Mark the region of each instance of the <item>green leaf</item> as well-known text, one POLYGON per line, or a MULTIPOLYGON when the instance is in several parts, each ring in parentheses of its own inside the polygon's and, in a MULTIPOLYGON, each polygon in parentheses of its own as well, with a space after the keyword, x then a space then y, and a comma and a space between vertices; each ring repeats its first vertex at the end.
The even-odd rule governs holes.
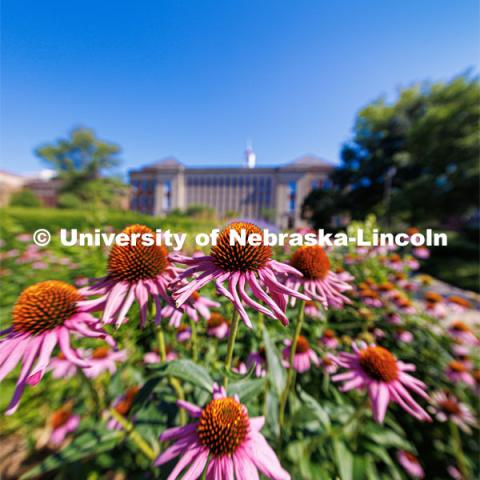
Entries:
POLYGON ((339 473, 341 480, 352 480, 353 476, 353 457, 351 453, 347 448, 344 443, 338 440, 334 440, 333 444, 335 461, 338 468, 339 473))
POLYGON ((160 376, 170 376, 175 377, 190 383, 208 391, 211 392, 214 382, 207 370, 203 367, 190 360, 174 360, 165 365, 163 365, 157 369, 155 369, 155 373, 160 376))
POLYGON ((232 384, 227 387, 228 395, 238 395, 241 401, 245 401, 257 395, 264 390, 265 383, 265 379, 259 378, 261 379, 246 379, 232 384))
POLYGON ((98 454, 110 450, 115 447, 124 436, 123 432, 107 430, 102 432, 98 431, 87 431, 80 435, 62 450, 48 457, 29 471, 22 475, 21 480, 33 478, 56 470, 61 467, 98 454))
POLYGON ((280 434, 280 429, 278 419, 279 399, 274 390, 268 390, 266 397, 266 424, 273 436, 278 437, 280 434))
POLYGON ((278 396, 280 396, 285 387, 286 381, 286 371, 282 364, 280 355, 278 351, 271 340, 266 328, 263 331, 263 336, 265 347, 268 366, 268 376, 271 381, 277 392, 278 396))
POLYGON ((135 412, 144 407, 147 403, 150 396, 156 387, 163 377, 164 376, 155 376, 146 381, 138 393, 135 397, 131 413, 135 412))
POLYGON ((411 451, 412 447, 411 443, 406 440, 396 433, 390 430, 382 430, 384 431, 372 432, 364 432, 372 441, 378 445, 382 445, 384 447, 395 447, 401 449, 411 451))
POLYGON ((231 380, 236 381, 245 380, 251 377, 255 371, 256 367, 255 362, 245 374, 243 374, 237 373, 230 370, 227 370, 224 365, 220 370, 222 376, 225 376, 231 380))
POLYGON ((320 422, 324 426, 326 430, 329 430, 331 426, 329 415, 316 399, 303 390, 300 390, 300 398, 304 405, 320 422))

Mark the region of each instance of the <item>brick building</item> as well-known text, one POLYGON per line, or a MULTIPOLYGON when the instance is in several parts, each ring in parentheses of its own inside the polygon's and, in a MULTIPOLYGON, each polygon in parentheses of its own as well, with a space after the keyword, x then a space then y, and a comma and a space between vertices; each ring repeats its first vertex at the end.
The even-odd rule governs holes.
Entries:
POLYGON ((222 216, 229 212, 236 216, 268 220, 283 228, 303 227, 305 223, 301 218, 301 208, 304 199, 312 189, 323 187, 332 168, 331 164, 317 157, 309 155, 301 157, 288 164, 277 167, 255 167, 255 156, 251 150, 247 150, 246 167, 188 167, 171 157, 137 170, 130 171, 130 181, 132 188, 131 209, 157 216, 163 216, 175 209, 184 210, 193 205, 202 205, 214 208, 218 216, 222 216))

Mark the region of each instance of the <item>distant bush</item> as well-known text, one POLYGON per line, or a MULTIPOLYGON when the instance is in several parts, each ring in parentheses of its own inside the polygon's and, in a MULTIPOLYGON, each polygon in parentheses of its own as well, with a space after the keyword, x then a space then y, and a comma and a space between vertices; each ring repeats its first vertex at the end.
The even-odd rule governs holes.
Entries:
POLYGON ((13 194, 10 200, 10 206, 17 207, 41 207, 42 203, 40 199, 30 190, 26 188, 14 193, 13 194))

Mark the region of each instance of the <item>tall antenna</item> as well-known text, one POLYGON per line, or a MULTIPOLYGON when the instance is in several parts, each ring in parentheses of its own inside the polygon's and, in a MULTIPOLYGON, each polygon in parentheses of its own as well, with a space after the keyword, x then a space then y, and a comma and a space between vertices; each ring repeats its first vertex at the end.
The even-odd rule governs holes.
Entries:
POLYGON ((256 156, 253 150, 252 145, 252 143, 249 139, 247 142, 247 146, 245 151, 246 167, 249 168, 255 168, 256 162, 256 156))

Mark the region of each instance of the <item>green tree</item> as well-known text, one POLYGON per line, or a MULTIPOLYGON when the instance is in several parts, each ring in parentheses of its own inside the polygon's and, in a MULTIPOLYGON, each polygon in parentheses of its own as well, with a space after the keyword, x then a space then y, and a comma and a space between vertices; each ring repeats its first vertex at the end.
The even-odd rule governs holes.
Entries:
MULTIPOLYGON (((418 224, 430 222, 439 223, 455 218, 461 220, 478 207, 479 183, 479 153, 480 89, 478 78, 466 74, 446 83, 421 84, 401 90, 395 102, 389 103, 383 98, 368 105, 359 112, 354 127, 353 138, 342 147, 341 164, 332 174, 332 180, 338 195, 337 211, 349 210, 353 218, 361 219, 371 212, 385 218, 388 209, 394 220, 412 224, 418 224)), ((312 218, 325 216, 326 207, 312 195, 306 200, 306 207, 313 211, 312 218)))
POLYGON ((38 197, 30 190, 25 188, 13 193, 10 199, 9 205, 15 207, 28 207, 33 208, 42 206, 42 203, 38 197))
POLYGON ((117 208, 121 201, 121 197, 126 195, 126 186, 117 178, 108 178, 104 176, 120 163, 119 156, 121 150, 118 145, 97 138, 93 130, 86 128, 78 128, 71 131, 68 138, 61 138, 52 143, 46 144, 37 148, 35 152, 43 161, 56 170, 58 178, 62 179, 63 185, 59 197, 59 207, 74 208, 80 207, 86 203, 90 205, 117 208))
POLYGON ((57 171, 58 176, 67 181, 72 182, 96 179, 100 177, 102 173, 109 170, 120 163, 118 156, 121 150, 118 145, 101 140, 97 138, 93 130, 86 128, 77 128, 72 130, 68 138, 61 138, 53 143, 44 145, 37 148, 35 154, 57 171))

